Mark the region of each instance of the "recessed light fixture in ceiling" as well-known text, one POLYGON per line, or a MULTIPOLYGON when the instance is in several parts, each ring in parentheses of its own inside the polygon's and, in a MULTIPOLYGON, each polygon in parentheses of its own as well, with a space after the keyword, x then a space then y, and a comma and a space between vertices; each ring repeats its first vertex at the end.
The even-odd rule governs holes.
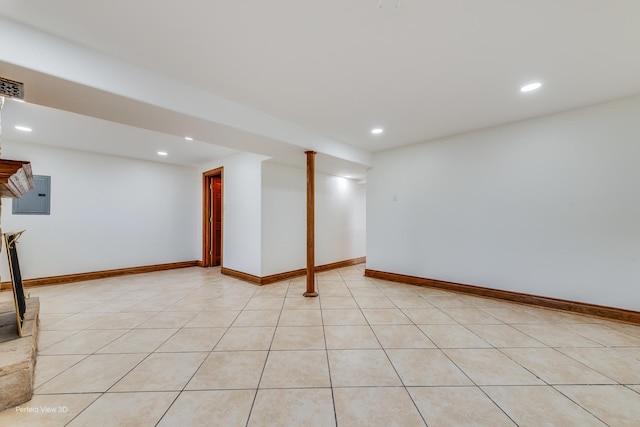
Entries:
POLYGON ((193 137, 187 136, 185 136, 184 139, 188 141, 193 141, 193 137))
POLYGON ((542 84, 539 82, 533 82, 521 87, 520 91, 523 92, 530 92, 536 90, 540 88, 542 84))
POLYGON ((32 132, 32 129, 28 127, 19 125, 17 125, 16 124, 15 129, 25 132, 32 132))
POLYGON ((167 156, 168 154, 167 152, 163 151, 159 151, 156 153, 160 156, 167 156))
POLYGON ((381 128, 375 128, 371 130, 371 133, 374 134, 379 134, 383 133, 383 129, 381 128))

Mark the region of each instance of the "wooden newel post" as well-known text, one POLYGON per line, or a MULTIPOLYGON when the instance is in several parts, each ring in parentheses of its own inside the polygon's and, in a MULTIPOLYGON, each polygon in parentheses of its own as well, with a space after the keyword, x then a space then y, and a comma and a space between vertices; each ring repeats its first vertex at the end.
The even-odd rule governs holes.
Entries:
POLYGON ((312 151, 305 152, 307 160, 307 204, 306 208, 307 212, 307 254, 306 277, 307 282, 306 291, 303 295, 306 297, 316 297, 318 294, 315 289, 315 260, 314 253, 315 243, 314 239, 315 235, 315 174, 315 158, 316 152, 312 151))

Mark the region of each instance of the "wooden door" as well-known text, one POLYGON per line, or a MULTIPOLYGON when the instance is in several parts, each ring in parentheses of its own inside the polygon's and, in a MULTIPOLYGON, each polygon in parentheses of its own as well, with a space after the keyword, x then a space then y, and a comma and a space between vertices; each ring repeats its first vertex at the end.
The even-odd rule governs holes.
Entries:
POLYGON ((212 176, 211 189, 211 195, 212 205, 211 209, 212 215, 211 228, 212 234, 211 238, 212 244, 212 266, 217 266, 221 264, 221 247, 222 225, 222 184, 220 175, 212 176))
POLYGON ((203 233, 203 248, 202 267, 209 267, 222 265, 223 255, 223 236, 224 196, 223 192, 224 184, 224 177, 223 168, 219 168, 203 173, 203 216, 202 214, 203 225, 202 229, 203 233))

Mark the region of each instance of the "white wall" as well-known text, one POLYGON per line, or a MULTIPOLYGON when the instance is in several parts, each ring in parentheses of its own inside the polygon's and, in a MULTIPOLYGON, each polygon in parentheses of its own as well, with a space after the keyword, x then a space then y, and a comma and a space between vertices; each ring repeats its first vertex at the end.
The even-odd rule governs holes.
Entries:
MULTIPOLYGON (((306 169, 297 168, 266 162, 262 166, 262 276, 270 275, 305 268, 306 264, 306 169)), ((365 256, 365 187, 352 180, 320 173, 316 173, 315 182, 316 202, 315 229, 316 243, 315 254, 316 266, 365 256)))
POLYGON ((200 169, 202 173, 219 167, 224 167, 223 196, 224 209, 223 216, 223 237, 222 262, 224 267, 257 276, 261 276, 261 163, 265 156, 247 153, 241 153, 221 159, 219 162, 206 165, 200 169))
POLYGON ((640 310, 640 193, 636 190, 640 179, 640 96, 379 153, 374 156, 374 166, 367 177, 367 268, 371 269, 495 288, 635 310, 640 310))
MULTIPOLYGON (((31 161, 34 175, 51 175, 51 215, 11 215, 11 199, 3 199, 2 226, 4 231, 27 230, 18 243, 21 271, 25 279, 194 260, 200 260, 198 199, 201 195, 197 184, 198 170, 190 168, 10 141, 3 141, 2 158, 31 161)), ((3 280, 9 280, 6 256, 4 252, 0 261, 0 274, 3 280)))

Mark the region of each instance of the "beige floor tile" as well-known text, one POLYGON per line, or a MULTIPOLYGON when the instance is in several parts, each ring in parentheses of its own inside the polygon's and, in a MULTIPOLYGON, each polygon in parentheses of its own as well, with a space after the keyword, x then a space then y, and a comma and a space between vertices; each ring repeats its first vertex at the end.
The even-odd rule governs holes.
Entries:
POLYGON ((153 316, 154 312, 128 312, 122 313, 110 313, 98 321, 92 323, 87 326, 86 329, 132 329, 136 327, 153 316))
POLYGON ((318 326, 322 325, 322 316, 320 310, 283 310, 280 314, 278 326, 318 326))
POLYGON ((214 351, 254 350, 267 350, 270 348, 275 329, 274 327, 232 327, 227 330, 226 334, 222 337, 214 349, 214 351))
POLYGON ((267 356, 267 351, 235 351, 233 352, 212 352, 206 359, 186 386, 186 390, 227 389, 257 389, 267 356))
POLYGON ((351 326, 325 326, 324 331, 326 339, 326 344, 328 349, 374 349, 381 348, 380 344, 377 339, 370 326, 366 325, 355 325, 351 326))
POLYGON ((602 347, 596 342, 568 330, 565 325, 559 324, 520 324, 512 326, 546 345, 552 347, 602 347))
POLYGON ((57 343, 68 337, 77 333, 79 331, 71 330, 60 331, 38 330, 38 350, 41 351, 47 348, 52 345, 57 343))
POLYGON ((311 326, 291 327, 279 326, 276 329, 271 348, 273 350, 304 350, 325 349, 325 344, 323 326, 311 326))
POLYGON ((341 283, 338 285, 334 285, 332 284, 328 285, 322 282, 316 289, 319 294, 323 296, 351 296, 351 293, 348 287, 341 283))
POLYGON ((551 387, 547 386, 529 386, 497 387, 483 387, 483 389, 498 406, 502 408, 517 425, 522 427, 557 426, 578 426, 582 427, 595 426, 601 427, 606 425, 551 387))
POLYGON ((155 426, 177 396, 178 392, 156 392, 150 393, 138 392, 136 393, 106 393, 94 402, 68 425, 72 427, 84 426, 91 427, 100 425, 137 427, 142 426, 155 426))
POLYGON ((544 344, 514 328, 509 325, 467 325, 467 328, 486 341, 495 347, 546 347, 544 344))
POLYGON ((439 309, 435 308, 427 309, 415 309, 402 309, 403 313, 413 322, 418 325, 427 324, 458 324, 458 322, 444 313, 444 312, 439 309))
POLYGON ((368 386, 374 387, 393 386, 400 386, 401 382, 393 367, 385 354, 383 350, 328 350, 329 364, 330 373, 333 387, 345 387, 368 386))
POLYGON ((99 350, 97 354, 108 353, 149 353, 154 351, 173 335, 177 332, 177 329, 133 329, 99 350))
POLYGON ((575 333, 597 342, 602 345, 612 347, 640 347, 640 338, 608 327, 604 325, 594 324, 572 324, 566 326, 567 329, 575 333))
POLYGON ((382 427, 391 426, 416 427, 426 425, 407 392, 404 388, 397 387, 364 388, 338 388, 334 390, 335 409, 338 426, 378 426, 382 427))
POLYGON ((125 334, 129 330, 83 330, 39 352, 39 354, 46 355, 79 354, 92 354, 121 336, 125 334))
POLYGON ((497 406, 477 387, 411 387, 407 389, 416 405, 429 426, 434 427, 454 426, 459 427, 467 426, 506 427, 515 425, 498 406, 497 406))
MULTIPOLYGON (((353 286, 346 284, 354 297, 365 297, 363 296, 372 297, 384 297, 384 294, 378 289, 374 287, 370 286, 357 286, 359 285, 353 286)), ((361 282, 356 282, 359 283, 361 282)))
POLYGON ((243 310, 281 310, 283 306, 284 302, 284 298, 254 297, 247 304, 243 310))
POLYGON ((556 389, 609 425, 611 426, 630 427, 637 427, 640 423, 640 394, 634 392, 623 386, 615 385, 609 386, 557 386, 556 389))
POLYGON ((22 404, 5 410, 0 413, 0 426, 23 427, 55 427, 64 426, 81 412, 102 394, 98 393, 83 393, 81 394, 68 394, 36 395, 28 402, 22 404))
POLYGON ((442 311, 457 321, 462 324, 503 324, 502 321, 482 310, 477 308, 442 308, 442 311))
POLYGON ((86 355, 63 355, 53 356, 39 355, 36 360, 37 362, 35 367, 33 388, 36 388, 69 368, 87 357, 86 355))
POLYGON ((254 296, 258 298, 285 298, 288 288, 288 284, 284 284, 284 286, 281 284, 271 284, 267 286, 261 286, 256 289, 254 296))
POLYGON ((453 364, 441 350, 433 349, 390 349, 386 351, 393 365, 400 376, 405 386, 468 386, 473 384, 461 370, 453 364))
POLYGON ((606 324, 609 328, 617 330, 626 334, 631 335, 635 337, 640 338, 640 325, 630 324, 615 322, 611 322, 606 324))
POLYGON ((194 352, 211 351, 226 331, 226 328, 182 328, 156 350, 158 352, 194 352))
POLYGON ((640 348, 564 348, 558 350, 568 356, 584 364, 598 372, 622 384, 640 384, 640 348))
POLYGON ((388 298, 384 296, 355 296, 354 298, 360 308, 396 308, 396 305, 388 298))
POLYGON ((548 348, 514 348, 510 349, 502 349, 502 352, 522 366, 549 384, 611 384, 616 382, 608 378, 597 372, 554 349, 548 348))
POLYGON ((373 325, 376 324, 412 324, 411 320, 406 316, 403 313, 400 309, 363 309, 362 311, 369 324, 373 325))
POLYGON ((259 388, 317 388, 330 387, 330 383, 326 350, 307 350, 305 351, 272 351, 269 353, 260 384, 259 388))
POLYGON ((196 316, 196 312, 180 312, 164 311, 156 314, 138 326, 138 328, 152 328, 150 329, 168 328, 173 329, 182 327, 196 316))
POLYGON ((191 320, 184 325, 184 327, 230 327, 241 311, 221 310, 218 311, 207 311, 199 313, 191 320))
POLYGON ((301 309, 306 310, 310 309, 315 310, 320 310, 320 299, 316 297, 305 297, 301 295, 304 291, 304 287, 298 294, 296 291, 295 295, 289 295, 289 293, 285 299, 283 310, 297 310, 301 309))
POLYGON ((206 357, 208 353, 153 353, 111 388, 110 391, 116 392, 129 391, 181 391, 200 366, 206 357))
POLYGON ((448 295, 434 296, 430 296, 425 298, 429 303, 438 308, 473 308, 472 299, 467 298, 461 295, 450 294, 448 295))
POLYGON ((210 300, 212 302, 207 306, 207 311, 231 311, 240 310, 244 309, 249 301, 249 297, 244 297, 226 296, 210 300))
POLYGON ((106 354, 104 355, 93 355, 89 356, 36 389, 33 393, 40 394, 105 392, 114 384, 124 376, 147 356, 147 354, 106 354))
POLYGON ((449 358, 478 385, 540 385, 544 383, 534 375, 519 365, 496 349, 448 349, 444 351, 449 358))
POLYGON ((277 326, 280 314, 280 310, 247 310, 241 312, 234 322, 232 326, 277 326))
POLYGON ((516 324, 539 323, 552 323, 552 317, 547 317, 542 315, 536 311, 529 311, 526 306, 514 304, 510 305, 484 308, 484 310, 493 316, 496 317, 506 323, 516 324))
POLYGON ((331 389, 292 389, 270 390, 260 389, 257 393, 254 405, 249 419, 248 426, 311 426, 324 427, 335 426, 335 419, 331 389))
POLYGON ((158 424, 158 427, 172 427, 177 426, 202 427, 217 426, 215 427, 240 426, 246 425, 255 395, 255 390, 218 390, 216 391, 185 391, 181 393, 171 407, 158 424))
POLYGON ((362 313, 360 309, 323 309, 322 312, 323 321, 324 325, 368 325, 367 321, 362 313))
POLYGON ((434 344, 416 325, 373 325, 372 328, 381 344, 385 348, 435 348, 434 344))
POLYGON ((638 386, 627 386, 631 389, 634 390, 638 393, 640 393, 640 385, 636 385, 638 386))
POLYGON ((439 348, 490 348, 491 345, 479 337, 464 326, 460 325, 419 325, 419 327, 439 348))
POLYGON ((320 295, 320 302, 322 310, 329 309, 355 309, 359 307, 353 297, 344 297, 328 296, 324 296, 320 295))
POLYGON ((424 299, 419 296, 415 295, 409 296, 389 296, 390 299, 397 307, 402 309, 407 308, 416 308, 431 309, 435 307, 429 303, 424 299))

